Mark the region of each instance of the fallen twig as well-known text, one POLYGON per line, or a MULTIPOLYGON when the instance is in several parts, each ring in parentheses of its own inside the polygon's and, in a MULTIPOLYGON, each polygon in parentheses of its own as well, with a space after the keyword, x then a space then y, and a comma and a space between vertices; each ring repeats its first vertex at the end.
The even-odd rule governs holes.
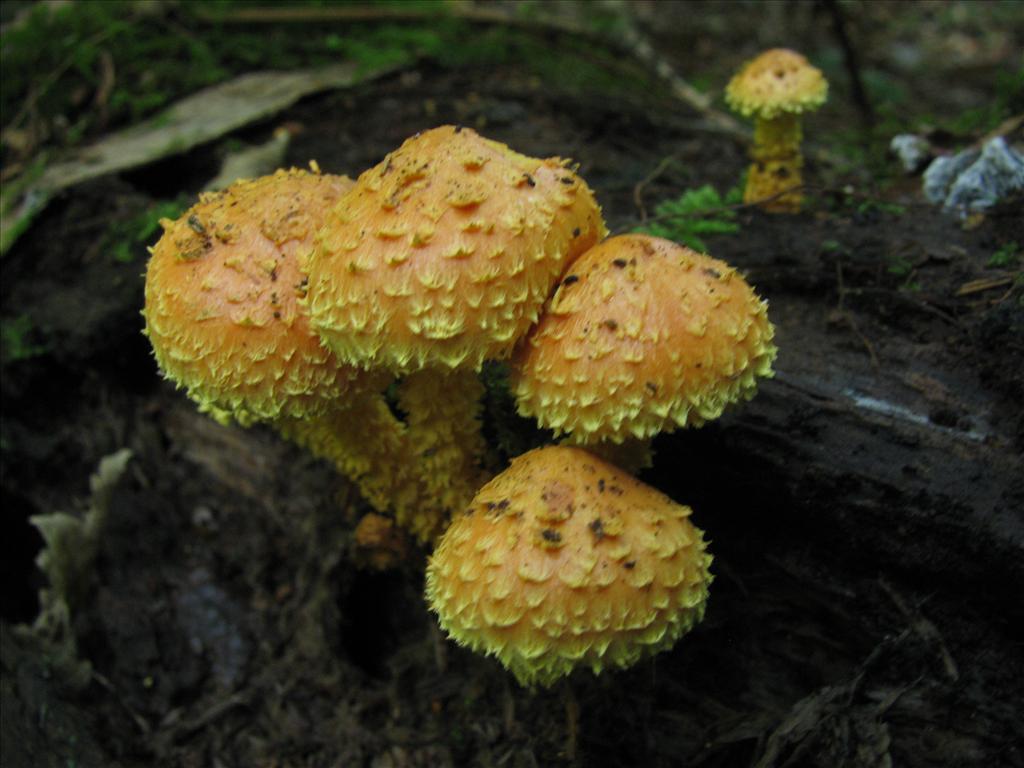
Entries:
POLYGON ((182 741, 198 731, 203 730, 234 709, 242 707, 249 707, 254 697, 258 696, 260 691, 250 688, 217 701, 195 717, 189 720, 179 720, 175 721, 173 717, 179 710, 173 710, 162 722, 158 739, 165 745, 182 741))
POLYGON ((677 158, 676 154, 672 154, 662 160, 654 170, 634 186, 633 195, 634 202, 640 214, 642 224, 646 223, 648 219, 646 209, 643 203, 643 192, 645 188, 662 174, 677 158))
POLYGON ((658 53, 656 49, 633 21, 633 16, 627 11, 620 11, 622 26, 620 33, 626 50, 636 59, 650 68, 668 85, 674 97, 688 105, 724 131, 746 144, 749 140, 749 133, 732 117, 713 108, 710 97, 698 91, 676 72, 674 67, 658 53))
POLYGON ((900 612, 911 622, 910 629, 928 644, 934 646, 942 662, 945 673, 951 681, 956 682, 959 678, 958 666, 949 651, 941 634, 935 624, 923 616, 916 607, 911 608, 887 581, 879 577, 878 583, 900 612))
POLYGON ((838 0, 822 0, 831 18, 833 29, 842 51, 844 63, 850 83, 851 94, 860 114, 863 125, 866 130, 870 130, 874 123, 874 111, 861 76, 861 67, 858 54, 848 34, 845 16, 838 0))
POLYGON ((109 679, 94 669, 91 673, 92 679, 111 695, 119 705, 123 708, 139 729, 143 735, 149 736, 153 730, 145 718, 131 707, 127 703, 120 695, 109 679))
POLYGON ((837 311, 854 333, 860 340, 866 349, 870 358, 873 369, 877 370, 879 367, 879 360, 873 345, 867 337, 859 328, 852 314, 844 305, 846 295, 846 291, 843 279, 841 262, 836 260, 837 301, 837 311))
POLYGON ((963 284, 957 291, 956 296, 964 296, 997 288, 1013 284, 1016 278, 1012 275, 1008 276, 976 279, 963 284))
POLYGON ((827 686, 794 703, 789 711, 770 732, 763 734, 756 761, 751 764, 758 768, 769 768, 778 764, 788 749, 788 755, 785 764, 800 764, 799 758, 811 745, 811 737, 851 707, 855 696, 860 690, 867 672, 884 652, 900 645, 910 633, 906 630, 899 635, 882 640, 859 666, 855 674, 846 682, 827 686))

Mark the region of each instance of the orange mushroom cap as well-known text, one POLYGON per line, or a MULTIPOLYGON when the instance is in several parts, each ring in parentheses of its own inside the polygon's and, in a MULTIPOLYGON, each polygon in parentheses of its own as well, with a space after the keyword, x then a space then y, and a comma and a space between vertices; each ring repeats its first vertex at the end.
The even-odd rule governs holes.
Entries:
POLYGON ((569 433, 582 444, 606 440, 620 442, 629 437, 644 439, 677 426, 697 425, 719 416, 729 403, 754 395, 757 376, 769 376, 776 351, 766 305, 730 265, 670 241, 648 235, 632 234, 609 238, 574 262, 538 323, 512 360, 511 384, 521 413, 560 433, 569 433))
POLYGON ((624 667, 669 647, 702 618, 711 579, 703 533, 688 520, 691 511, 615 467, 578 448, 551 445, 519 456, 508 469, 482 488, 465 514, 457 518, 444 534, 428 564, 426 595, 444 630, 458 643, 497 657, 523 685, 549 685, 581 665, 598 673, 604 668, 624 667))
POLYGON ((828 85, 821 71, 810 64, 803 55, 788 49, 770 49, 745 64, 727 85, 725 95, 726 101, 732 109, 744 115, 770 119, 783 114, 797 114, 816 109, 824 103, 827 97, 828 85))
POLYGON ((345 362, 367 366, 381 365, 403 373, 430 365, 478 368, 484 359, 506 356, 536 318, 553 285, 569 260, 605 235, 601 213, 587 185, 559 158, 540 160, 518 154, 502 144, 482 138, 472 130, 446 126, 418 134, 358 178, 357 185, 340 200, 304 268, 309 277, 309 306, 314 327, 345 362))
POLYGON ((221 417, 230 416, 244 424, 281 417, 303 418, 323 411, 329 402, 342 396, 361 372, 339 363, 311 329, 301 300, 305 280, 298 267, 298 255, 312 248, 313 238, 328 211, 354 182, 344 177, 315 174, 293 169, 254 180, 239 181, 221 192, 207 193, 177 221, 163 220, 165 232, 151 252, 146 275, 145 330, 161 370, 205 409, 221 417))

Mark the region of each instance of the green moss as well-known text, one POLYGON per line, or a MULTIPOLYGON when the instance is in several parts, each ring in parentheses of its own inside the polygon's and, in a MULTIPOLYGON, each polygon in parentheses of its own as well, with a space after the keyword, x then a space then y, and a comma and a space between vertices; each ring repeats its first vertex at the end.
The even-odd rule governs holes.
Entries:
MULTIPOLYGON (((38 4, 25 22, 5 32, 0 48, 5 80, 0 106, 11 129, 25 128, 31 122, 41 123, 56 144, 71 146, 105 131, 150 117, 187 94, 257 68, 287 70, 352 60, 362 71, 403 64, 425 56, 448 68, 514 64, 569 91, 589 89, 636 93, 638 84, 649 85, 645 71, 589 40, 557 33, 546 35, 502 25, 476 25, 448 15, 447 5, 440 2, 381 3, 381 21, 310 23, 225 23, 220 16, 252 3, 227 2, 154 6, 118 0, 55 6, 38 4), (423 22, 389 23, 386 13, 389 8, 425 13, 423 22)), ((616 15, 596 14, 587 21, 595 32, 616 26, 616 15)), ((534 12, 524 6, 518 13, 534 12)))
POLYGON ((49 350, 49 346, 45 341, 41 341, 42 334, 34 325, 31 318, 25 314, 0 320, 0 361, 3 365, 43 355, 49 350))
POLYGON ((25 22, 5 32, 0 53, 6 81, 0 101, 4 114, 14 116, 15 127, 23 127, 30 112, 49 126, 70 125, 72 130, 58 132, 58 143, 72 144, 105 125, 135 121, 168 103, 171 99, 223 78, 227 71, 218 64, 211 40, 205 41, 186 35, 168 33, 167 24, 180 24, 184 20, 173 15, 145 14, 137 4, 117 1, 60 5, 38 4, 25 22))
POLYGON ((659 203, 654 210, 654 220, 635 229, 637 231, 673 240, 702 252, 707 252, 708 248, 703 238, 709 235, 736 234, 741 229, 735 221, 736 213, 727 207, 742 202, 741 186, 734 187, 723 196, 712 186, 706 185, 698 188, 685 190, 678 198, 659 203))
POLYGON ((1004 244, 995 252, 991 256, 988 262, 988 267, 1000 268, 1015 267, 1019 262, 1021 253, 1019 244, 1015 241, 1011 241, 1004 244))
POLYGON ((901 205, 879 200, 863 200, 855 203, 858 214, 865 215, 875 212, 882 213, 898 217, 906 213, 906 207, 901 205))
POLYGON ((29 226, 38 210, 44 205, 43 192, 36 192, 34 199, 22 201, 23 195, 30 185, 41 177, 46 167, 47 157, 46 153, 41 153, 17 179, 5 184, 0 192, 0 219, 2 223, 0 230, 0 255, 5 254, 8 249, 29 226))
POLYGON ((891 258, 887 266, 887 271, 891 274, 898 277, 907 277, 913 272, 913 264, 903 256, 896 255, 891 258))
POLYGON ((105 233, 102 251, 109 254, 116 262, 129 263, 146 256, 146 246, 153 243, 160 228, 160 219, 177 219, 188 207, 189 203, 183 197, 175 200, 157 202, 130 218, 115 222, 105 233))
POLYGON ((1024 64, 1015 71, 1005 71, 997 73, 994 78, 994 97, 981 106, 965 110, 952 118, 944 120, 937 120, 938 124, 955 133, 967 135, 985 133, 995 128, 1013 115, 1024 111, 1024 64))

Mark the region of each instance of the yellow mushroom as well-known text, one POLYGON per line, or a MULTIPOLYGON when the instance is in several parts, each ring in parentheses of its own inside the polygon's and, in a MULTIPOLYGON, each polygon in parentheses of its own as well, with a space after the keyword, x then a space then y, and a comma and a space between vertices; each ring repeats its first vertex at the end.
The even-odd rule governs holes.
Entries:
POLYGON ((222 422, 234 420, 244 426, 265 421, 318 456, 329 459, 356 482, 367 499, 376 509, 387 509, 418 497, 404 425, 393 417, 380 393, 389 377, 339 362, 312 331, 303 305, 304 279, 298 268, 298 254, 309 249, 326 213, 352 184, 348 178, 291 170, 250 181, 240 181, 220 192, 206 194, 178 220, 162 222, 165 230, 148 261, 145 289, 145 329, 160 369, 206 411, 222 422))
MULTIPOLYGON (((478 415, 482 387, 476 374, 484 360, 505 357, 534 322, 551 289, 570 259, 605 235, 604 223, 590 189, 561 159, 531 159, 468 129, 445 126, 416 135, 364 174, 335 207, 303 268, 308 276, 308 303, 313 326, 340 358, 353 366, 381 366, 405 377, 399 387, 399 405, 406 413, 410 433, 428 488, 444 509, 462 508, 482 482, 478 463, 484 451, 478 415)), ((439 532, 444 522, 422 510, 412 519, 398 518, 425 540, 439 532)))
POLYGON ((744 116, 755 118, 755 131, 744 201, 753 202, 770 198, 761 207, 770 212, 799 212, 802 202, 802 193, 797 189, 802 183, 803 159, 800 150, 802 137, 801 114, 819 108, 826 101, 828 85, 821 71, 811 65, 804 56, 788 49, 772 49, 747 62, 728 84, 724 97, 730 107, 744 116))
POLYGON ((638 233, 611 237, 576 259, 548 304, 540 320, 512 359, 511 385, 521 413, 579 444, 605 452, 600 443, 627 444, 627 454, 637 448, 630 441, 647 441, 659 432, 700 425, 721 415, 728 404, 753 397, 757 377, 769 376, 776 351, 766 305, 736 271, 724 262, 664 239, 638 233))
POLYGON ((548 686, 580 666, 594 671, 631 666, 641 658, 669 648, 703 617, 711 576, 703 533, 689 522, 690 510, 580 448, 551 446, 526 453, 479 491, 466 513, 456 518, 442 537, 427 566, 426 596, 443 629, 458 643, 497 658, 525 686, 548 686))

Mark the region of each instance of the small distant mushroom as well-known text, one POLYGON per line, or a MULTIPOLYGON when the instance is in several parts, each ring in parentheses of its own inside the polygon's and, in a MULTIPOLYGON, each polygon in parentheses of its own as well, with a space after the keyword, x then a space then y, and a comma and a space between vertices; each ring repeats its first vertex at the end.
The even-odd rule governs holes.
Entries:
POLYGON ((368 513, 360 519, 353 533, 354 558, 357 563, 371 570, 384 571, 397 567, 401 563, 408 559, 410 553, 409 540, 404 530, 396 526, 394 519, 375 513, 368 513))
POLYGON ((298 268, 298 254, 310 248, 325 215, 352 183, 349 179, 292 169, 250 181, 241 181, 220 192, 206 194, 176 221, 163 220, 164 233, 151 252, 145 282, 145 331, 163 375, 187 391, 200 408, 222 422, 236 421, 243 426, 265 421, 318 456, 328 459, 354 480, 373 507, 387 509, 415 494, 404 426, 393 416, 380 392, 390 378, 340 363, 311 330, 301 299, 306 287, 298 268))
POLYGON ((664 239, 642 234, 628 234, 609 238, 577 259, 546 307, 542 317, 512 359, 511 384, 520 412, 580 445, 601 449, 600 444, 647 440, 662 431, 701 424, 720 415, 729 404, 754 396, 757 377, 769 376, 776 351, 766 305, 740 275, 726 263, 664 239))
POLYGON ((703 533, 689 522, 690 510, 578 447, 548 446, 516 458, 508 468, 481 489, 465 514, 458 516, 443 535, 427 566, 426 598, 450 638, 478 652, 495 656, 525 686, 549 686, 578 667, 588 667, 596 674, 607 668, 626 668, 646 656, 668 649, 703 617, 711 576, 703 533))
POLYGON ((785 190, 801 187, 803 159, 800 150, 802 137, 801 114, 819 108, 826 101, 828 85, 821 71, 811 65, 803 55, 787 49, 770 49, 746 63, 727 85, 725 97, 730 107, 744 116, 755 118, 755 131, 744 201, 751 202, 766 200, 761 206, 766 211, 781 213, 799 213, 803 197, 798 188, 786 194, 785 190))
MULTIPOLYGON (((445 126, 416 135, 362 175, 329 216, 316 248, 302 267, 309 277, 308 304, 314 328, 339 357, 351 366, 381 366, 403 377, 397 393, 427 486, 442 508, 459 509, 469 500, 482 481, 478 464, 485 451, 478 416, 482 388, 476 374, 484 360, 505 357, 534 321, 566 263, 606 233, 598 205, 586 184, 562 160, 529 158, 464 128, 445 126)), ((431 516, 425 509, 410 520, 398 519, 426 540, 439 533, 445 521, 431 516)))

